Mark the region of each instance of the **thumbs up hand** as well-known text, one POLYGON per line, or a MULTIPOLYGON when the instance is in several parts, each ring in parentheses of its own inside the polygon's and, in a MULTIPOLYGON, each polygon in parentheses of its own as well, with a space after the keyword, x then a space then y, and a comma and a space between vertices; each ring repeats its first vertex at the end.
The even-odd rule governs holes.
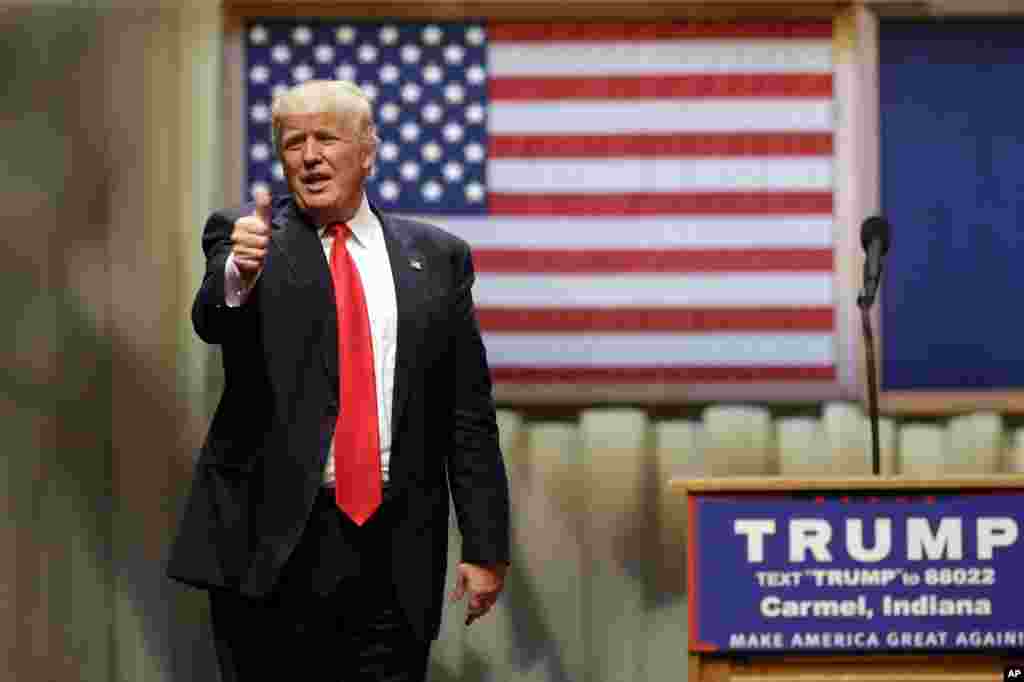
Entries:
POLYGON ((256 206, 252 214, 238 219, 234 224, 231 236, 233 259, 244 281, 249 284, 262 268, 269 244, 271 229, 271 195, 266 189, 260 189, 255 192, 256 206))

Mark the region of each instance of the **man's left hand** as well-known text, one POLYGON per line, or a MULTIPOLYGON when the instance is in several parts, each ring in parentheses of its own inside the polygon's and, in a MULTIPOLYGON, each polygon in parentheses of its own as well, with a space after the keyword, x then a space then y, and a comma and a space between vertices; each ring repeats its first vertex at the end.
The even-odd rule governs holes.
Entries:
POLYGON ((469 600, 465 625, 469 625, 489 611, 497 599, 503 588, 507 567, 506 563, 478 564, 462 562, 457 566, 456 585, 450 597, 452 601, 461 600, 468 592, 469 600))

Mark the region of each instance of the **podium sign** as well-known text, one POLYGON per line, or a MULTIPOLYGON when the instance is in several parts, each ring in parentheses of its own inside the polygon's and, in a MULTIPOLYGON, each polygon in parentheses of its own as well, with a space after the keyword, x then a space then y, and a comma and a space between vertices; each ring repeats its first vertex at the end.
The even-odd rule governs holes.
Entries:
POLYGON ((1011 652, 1019 654, 1024 647, 1024 491, 1011 489, 972 489, 936 490, 858 490, 840 493, 817 490, 774 492, 689 492, 689 647, 692 652, 774 653, 1011 652))

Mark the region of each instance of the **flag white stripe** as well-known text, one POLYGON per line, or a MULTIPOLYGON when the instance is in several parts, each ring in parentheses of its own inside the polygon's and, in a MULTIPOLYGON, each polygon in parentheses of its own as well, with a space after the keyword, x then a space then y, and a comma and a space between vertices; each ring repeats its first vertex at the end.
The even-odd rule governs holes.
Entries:
POLYGON ((548 274, 478 274, 474 288, 474 298, 478 306, 555 308, 632 306, 637 307, 680 307, 829 306, 833 304, 833 273, 813 273, 755 273, 675 274, 552 275, 548 274))
POLYGON ((832 69, 832 45, 830 40, 683 40, 573 42, 536 43, 491 42, 488 52, 490 77, 523 76, 593 76, 704 73, 719 74, 737 73, 752 74, 777 73, 829 73, 832 69))
POLYGON ((535 134, 541 135, 568 134, 604 134, 715 132, 829 132, 834 128, 832 99, 816 98, 798 99, 738 98, 693 99, 677 98, 652 100, 493 101, 489 109, 488 118, 489 133, 494 135, 535 134))
POLYGON ((626 218, 619 216, 569 217, 550 216, 496 217, 423 216, 418 219, 437 224, 469 242, 473 248, 504 249, 524 248, 543 249, 645 249, 688 248, 696 249, 731 248, 829 248, 833 241, 833 223, 830 217, 781 216, 775 217, 697 217, 662 215, 654 217, 642 216, 626 218))
POLYGON ((561 193, 601 193, 760 191, 766 190, 827 191, 832 187, 832 158, 804 157, 778 159, 742 158, 655 159, 492 159, 487 168, 490 190, 494 192, 554 194, 561 193))
POLYGON ((754 366, 829 366, 833 364, 834 344, 833 334, 657 334, 540 334, 484 333, 483 338, 491 367, 516 366, 546 366, 563 367, 586 366, 609 367, 687 366, 733 367, 754 366))

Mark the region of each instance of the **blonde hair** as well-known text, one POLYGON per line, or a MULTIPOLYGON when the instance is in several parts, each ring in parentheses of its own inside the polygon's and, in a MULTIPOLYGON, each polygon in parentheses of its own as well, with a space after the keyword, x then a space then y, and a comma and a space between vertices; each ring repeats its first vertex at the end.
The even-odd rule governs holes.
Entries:
POLYGON ((379 144, 379 140, 373 118, 371 101, 364 91, 352 82, 337 80, 310 80, 289 89, 274 98, 271 111, 271 117, 274 147, 280 157, 281 147, 281 119, 286 116, 298 114, 332 113, 342 121, 353 120, 362 142, 375 148, 379 144))

